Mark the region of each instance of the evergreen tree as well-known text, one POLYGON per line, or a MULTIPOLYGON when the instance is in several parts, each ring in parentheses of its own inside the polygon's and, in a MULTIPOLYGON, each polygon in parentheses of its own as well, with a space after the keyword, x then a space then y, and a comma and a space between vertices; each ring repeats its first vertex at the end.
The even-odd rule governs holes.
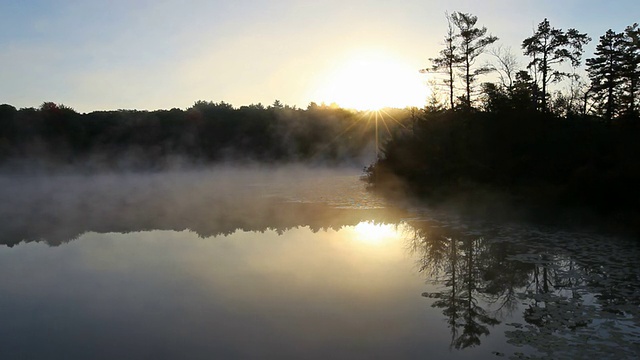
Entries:
POLYGON ((596 46, 595 57, 586 60, 587 70, 591 83, 591 91, 595 94, 601 109, 604 108, 604 117, 609 124, 617 111, 618 103, 617 99, 620 93, 620 89, 624 68, 624 49, 623 34, 616 33, 610 29, 605 34, 600 37, 599 45, 596 46))
POLYGON ((509 93, 510 103, 513 110, 520 111, 529 111, 535 109, 536 104, 535 101, 535 96, 539 91, 538 86, 528 72, 524 70, 520 70, 515 73, 515 80, 509 93))
MULTIPOLYGON (((457 54, 458 48, 456 41, 456 36, 452 22, 452 18, 449 14, 445 14, 448 25, 447 33, 445 37, 445 48, 440 51, 440 56, 436 58, 431 58, 429 59, 432 64, 431 71, 438 72, 442 71, 446 72, 447 76, 446 80, 444 80, 445 85, 448 87, 450 108, 452 111, 454 108, 454 98, 455 88, 454 86, 455 74, 454 70, 458 67, 462 60, 457 54)), ((430 69, 424 69, 420 72, 428 72, 430 69)))
POLYGON ((638 117, 637 105, 640 92, 638 88, 640 85, 640 29, 637 22, 625 29, 623 36, 623 50, 622 59, 623 63, 622 78, 624 89, 621 98, 622 106, 626 115, 632 117, 638 117))
POLYGON ((543 112, 548 110, 547 104, 548 86, 552 82, 561 80, 570 75, 555 68, 559 64, 569 61, 573 67, 580 65, 583 46, 591 40, 586 34, 581 34, 575 29, 570 29, 566 31, 550 27, 549 20, 545 19, 538 26, 537 31, 530 37, 525 39, 522 44, 522 48, 526 56, 533 57, 528 66, 536 75, 540 75, 539 80, 541 84, 541 107, 543 112))
POLYGON ((499 39, 495 36, 487 35, 487 31, 486 27, 480 28, 476 27, 477 17, 467 13, 455 12, 449 17, 459 31, 460 44, 458 57, 460 61, 463 72, 463 81, 465 85, 465 90, 464 105, 466 109, 471 109, 471 94, 474 82, 478 76, 490 72, 492 68, 484 66, 474 68, 476 58, 484 52, 486 47, 499 39))

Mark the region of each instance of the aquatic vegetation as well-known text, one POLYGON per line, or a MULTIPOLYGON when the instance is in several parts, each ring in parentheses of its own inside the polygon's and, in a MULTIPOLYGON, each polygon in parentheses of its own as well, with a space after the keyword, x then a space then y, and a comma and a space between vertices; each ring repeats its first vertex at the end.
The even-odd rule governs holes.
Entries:
MULTIPOLYGON (((595 234, 561 231, 555 229, 518 225, 495 226, 490 224, 480 225, 471 231, 472 226, 462 226, 456 221, 412 222, 416 229, 412 242, 414 251, 421 251, 420 270, 428 274, 430 280, 440 284, 439 291, 422 293, 424 297, 431 299, 433 307, 441 308, 452 335, 451 346, 457 349, 479 345, 480 336, 489 336, 489 329, 499 324, 498 319, 506 317, 504 332, 508 343, 522 349, 508 354, 513 359, 579 359, 583 358, 614 359, 635 358, 640 351, 640 269, 633 265, 640 256, 640 247, 636 242, 610 238, 595 234), (470 317, 462 312, 469 306, 474 307, 474 315, 484 320, 484 326, 478 326, 480 322, 471 322, 476 331, 476 342, 460 341, 459 328, 470 329, 470 317)), ((500 357, 507 354, 501 349, 493 354, 500 357)))

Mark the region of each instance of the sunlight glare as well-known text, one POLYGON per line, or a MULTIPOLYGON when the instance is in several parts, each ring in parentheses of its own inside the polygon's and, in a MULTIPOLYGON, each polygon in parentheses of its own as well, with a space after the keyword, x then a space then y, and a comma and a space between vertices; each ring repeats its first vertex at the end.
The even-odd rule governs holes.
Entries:
POLYGON ((414 106, 421 107, 425 105, 428 94, 428 88, 424 79, 417 69, 402 60, 380 51, 359 51, 338 64, 333 70, 329 71, 322 85, 317 90, 313 97, 327 103, 335 103, 342 107, 360 110, 377 110, 387 107, 403 108, 407 106, 414 106))
POLYGON ((390 239, 397 238, 399 235, 393 225, 387 224, 376 224, 370 220, 366 222, 361 222, 354 227, 355 235, 355 239, 362 242, 373 245, 379 245, 390 239))

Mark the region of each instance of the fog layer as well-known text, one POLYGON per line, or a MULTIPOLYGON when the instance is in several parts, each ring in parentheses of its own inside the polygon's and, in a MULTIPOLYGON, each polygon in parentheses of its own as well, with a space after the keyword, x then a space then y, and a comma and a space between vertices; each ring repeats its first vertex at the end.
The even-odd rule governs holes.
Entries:
POLYGON ((75 238, 87 231, 104 232, 127 232, 159 229, 176 230, 190 229, 203 236, 231 233, 238 229, 263 231, 267 229, 283 229, 300 226, 309 226, 313 229, 354 225, 366 218, 382 220, 386 217, 395 216, 381 210, 382 202, 366 190, 364 182, 356 181, 361 171, 355 168, 329 169, 312 169, 300 166, 270 168, 262 166, 244 167, 217 166, 206 170, 85 174, 74 173, 25 175, 7 174, 0 175, 0 225, 1 233, 0 244, 13 245, 23 241, 45 241, 51 244, 59 244, 75 238))

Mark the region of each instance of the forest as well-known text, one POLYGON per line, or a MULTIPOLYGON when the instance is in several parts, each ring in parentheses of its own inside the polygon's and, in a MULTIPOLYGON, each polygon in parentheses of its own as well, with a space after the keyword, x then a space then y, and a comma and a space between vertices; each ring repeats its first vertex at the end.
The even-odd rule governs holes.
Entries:
POLYGON ((456 198, 471 203, 498 201, 518 207, 537 209, 551 217, 556 216, 558 210, 572 209, 615 218, 621 216, 637 223, 640 204, 640 125, 639 121, 640 31, 636 23, 618 32, 610 30, 600 37, 595 53, 585 60, 587 80, 580 75, 584 46, 591 38, 575 29, 563 30, 552 26, 547 19, 541 22, 532 36, 522 41, 521 49, 528 62, 525 68, 519 68, 516 56, 508 49, 494 44, 499 38, 488 34, 487 28, 477 26, 477 16, 456 12, 447 16, 449 25, 438 57, 430 59, 431 66, 423 71, 439 76, 435 94, 412 119, 411 126, 394 132, 392 138, 385 143, 379 160, 367 169, 367 178, 373 187, 386 192, 411 193, 435 204, 456 198), (481 76, 494 74, 495 82, 480 82, 481 76), (482 54, 493 59, 492 63, 480 63, 482 54))
POLYGON ((640 29, 637 23, 600 36, 593 54, 586 58, 583 48, 593 39, 575 29, 556 28, 545 18, 519 46, 528 62, 522 67, 512 49, 501 45, 472 14, 456 12, 446 15, 447 23, 442 49, 423 71, 433 79, 432 94, 423 108, 388 109, 377 112, 346 110, 337 106, 311 103, 305 110, 276 101, 271 105, 254 104, 237 108, 225 102, 197 101, 190 108, 151 111, 121 110, 80 113, 64 105, 46 101, 38 108, 19 108, 6 104, 0 105, 0 168, 10 171, 37 167, 55 169, 66 166, 93 171, 99 169, 160 169, 185 164, 197 166, 225 162, 238 164, 252 162, 272 164, 293 162, 320 165, 368 164, 363 177, 372 188, 386 194, 400 193, 435 203, 463 197, 470 202, 493 201, 539 209, 560 208, 583 209, 601 215, 640 218, 640 109, 640 29))
MULTIPOLYGON (((276 100, 270 107, 258 104, 236 108, 225 102, 198 101, 186 110, 177 109, 149 111, 128 110, 102 111, 81 114, 64 105, 45 101, 39 108, 17 109, 9 104, 0 105, 0 165, 11 170, 37 167, 55 169, 71 166, 89 171, 105 169, 158 170, 178 166, 198 166, 224 162, 245 163, 285 163, 302 162, 313 165, 345 165, 362 164, 363 159, 375 160, 373 113, 352 111, 330 105, 310 103, 306 110, 285 105, 276 100)), ((406 109, 387 109, 384 114, 395 119, 386 126, 391 128, 409 120, 410 112, 406 109)))

